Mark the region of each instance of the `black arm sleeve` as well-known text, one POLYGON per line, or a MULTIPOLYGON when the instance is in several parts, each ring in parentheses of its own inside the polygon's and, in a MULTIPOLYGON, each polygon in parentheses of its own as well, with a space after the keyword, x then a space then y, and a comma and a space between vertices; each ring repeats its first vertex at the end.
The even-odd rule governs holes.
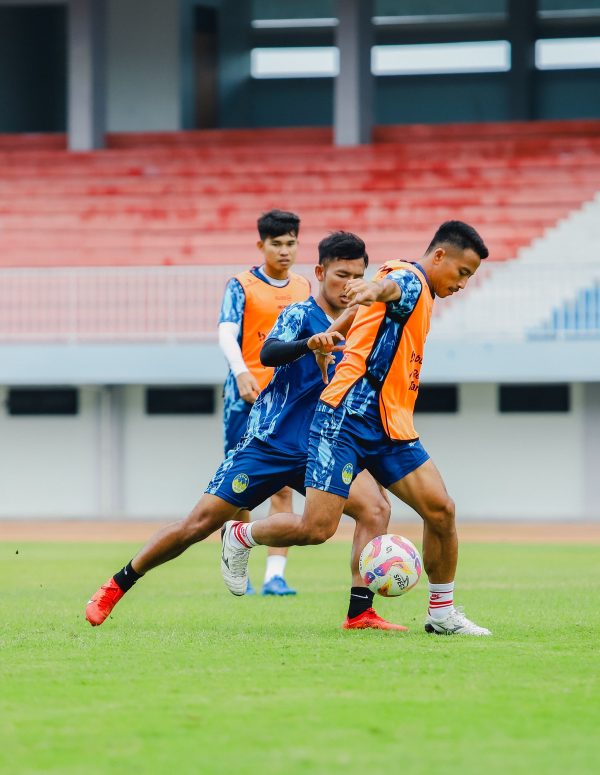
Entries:
POLYGON ((300 340, 296 340, 289 342, 285 342, 275 338, 271 338, 266 340, 263 345, 260 354, 261 363, 265 366, 274 367, 281 366, 293 362, 310 351, 307 345, 309 337, 300 340))

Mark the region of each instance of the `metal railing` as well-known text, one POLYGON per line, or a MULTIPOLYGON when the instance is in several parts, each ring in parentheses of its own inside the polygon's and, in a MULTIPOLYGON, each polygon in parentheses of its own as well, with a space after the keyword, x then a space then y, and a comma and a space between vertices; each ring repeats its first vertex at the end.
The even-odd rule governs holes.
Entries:
MULTIPOLYGON (((0 271, 0 343, 24 343, 157 342, 214 341, 222 296, 227 280, 245 267, 206 267, 7 269, 0 271)), ((308 278, 314 275, 312 267, 304 265, 293 269, 308 278)))
POLYGON ((516 261, 498 265, 490 264, 482 267, 465 291, 438 303, 431 328, 431 337, 439 341, 485 341, 494 342, 540 340, 559 340, 600 338, 600 295, 594 289, 600 288, 600 260, 591 255, 586 261, 568 255, 563 262, 549 260, 545 265, 534 265, 516 261))
MULTIPOLYGON (((9 269, 0 271, 0 344, 45 343, 144 342, 165 343, 188 342, 214 342, 222 295, 228 278, 247 267, 205 267, 9 269)), ((436 303, 431 337, 440 340, 489 340, 561 339, 600 337, 600 260, 595 267, 587 266, 584 279, 579 271, 564 273, 565 265, 549 266, 544 269, 506 266, 483 266, 467 289, 453 298, 436 303), (565 276, 580 283, 567 288, 565 276)), ((294 270, 311 280, 312 288, 316 289, 312 265, 297 265, 294 270)))

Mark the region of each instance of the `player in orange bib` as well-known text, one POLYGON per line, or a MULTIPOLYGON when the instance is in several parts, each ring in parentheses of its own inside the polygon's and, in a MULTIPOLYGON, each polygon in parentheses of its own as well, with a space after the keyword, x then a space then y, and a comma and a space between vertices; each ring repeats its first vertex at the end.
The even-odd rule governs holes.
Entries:
POLYGON ((446 297, 464 288, 489 252, 474 228, 460 221, 448 221, 439 228, 420 262, 390 261, 381 268, 373 281, 351 280, 346 285, 346 296, 360 306, 347 338, 344 356, 317 406, 310 431, 308 460, 305 477, 306 501, 303 516, 283 512, 251 525, 229 521, 222 530, 222 576, 229 589, 239 588, 246 571, 250 549, 256 545, 285 546, 323 543, 335 533, 352 482, 359 472, 366 468, 379 483, 414 509, 423 519, 423 561, 429 580, 429 607, 424 627, 428 633, 486 636, 491 631, 472 622, 452 603, 458 552, 454 504, 438 471, 421 444, 412 422, 425 344, 435 297, 446 297))
MULTIPOLYGON (((263 257, 263 263, 239 274, 229 280, 224 293, 219 321, 219 344, 230 366, 224 386, 224 427, 225 455, 231 454, 244 435, 250 410, 258 395, 271 380, 275 369, 261 365, 260 352, 264 341, 282 310, 290 304, 307 300, 310 294, 310 283, 303 277, 290 271, 296 258, 300 220, 296 214, 272 209, 257 220, 259 239, 257 246, 263 257)), ((285 581, 285 570, 287 549, 269 548, 262 594, 282 596, 296 594, 285 581)), ((292 493, 290 488, 285 488, 271 498, 270 513, 292 510, 292 493)), ((250 520, 249 512, 244 513, 245 522, 250 520)), ((247 593, 254 592, 250 584, 247 593)))

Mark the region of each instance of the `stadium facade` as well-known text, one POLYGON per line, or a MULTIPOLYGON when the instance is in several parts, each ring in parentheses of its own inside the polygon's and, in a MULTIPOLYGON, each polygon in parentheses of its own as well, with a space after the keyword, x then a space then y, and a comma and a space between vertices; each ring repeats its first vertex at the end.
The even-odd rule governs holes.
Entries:
MULTIPOLYGON (((160 0, 81 0, 29 3, 0 1, 0 239, 4 243, 0 274, 4 294, 0 325, 0 388, 3 395, 1 465, 2 517, 170 517, 188 511, 221 459, 220 390, 226 367, 216 344, 216 311, 226 277, 255 260, 253 218, 272 205, 275 194, 255 194, 243 210, 236 187, 218 189, 240 211, 223 243, 196 243, 173 259, 159 241, 175 240, 182 226, 163 233, 152 223, 122 248, 110 236, 130 228, 125 212, 108 215, 91 230, 68 234, 74 217, 84 225, 95 217, 92 206, 56 213, 50 208, 80 176, 105 175, 118 193, 119 182, 101 170, 81 172, 85 156, 60 149, 101 149, 90 156, 115 165, 110 175, 144 162, 133 174, 149 185, 174 174, 164 148, 203 149, 221 160, 258 140, 258 162, 274 153, 278 135, 266 141, 261 132, 284 127, 298 129, 285 139, 293 157, 323 153, 324 163, 349 164, 350 157, 330 156, 326 144, 365 146, 374 137, 381 171, 402 137, 403 170, 436 191, 432 177, 457 155, 465 164, 445 186, 474 174, 468 148, 481 163, 471 187, 480 201, 469 212, 500 210, 499 199, 515 198, 502 223, 475 224, 504 258, 487 266, 484 281, 444 307, 434 321, 422 382, 426 388, 416 427, 443 474, 463 516, 474 519, 600 519, 600 241, 596 224, 600 222, 600 70, 592 55, 588 64, 544 64, 541 44, 600 39, 600 4, 592 0, 487 1, 271 2, 160 0), (286 49, 338 53, 321 75, 260 71, 260 55, 286 49), (445 60, 451 50, 435 46, 499 43, 505 48, 471 50, 475 64, 414 70, 419 57, 445 60), (432 136, 440 155, 428 169, 409 166, 428 154, 412 123, 425 138, 432 125, 458 124, 432 136), (536 233, 517 221, 528 205, 536 207, 536 233), (152 298, 152 326, 135 313, 152 298), (46 188, 26 187, 45 170, 46 188), (556 135, 541 122, 564 121, 556 135), (135 268, 124 266, 131 254, 140 248, 135 268), (26 198, 43 203, 35 213, 26 207, 26 198), (543 167, 536 147, 548 143, 543 167), (312 135, 306 127, 320 127, 331 135, 312 135), (524 176, 511 189, 507 173, 524 176), (386 67, 386 54, 401 57, 386 67), (513 139, 509 122, 520 128, 513 139)), ((404 243, 392 234, 390 245, 413 253, 452 205, 439 208, 427 194, 423 229, 404 243)), ((299 270, 308 274, 319 229, 330 227, 309 214, 299 270)), ((386 222, 365 221, 377 260, 387 257, 386 222)), ((383 201, 374 220, 387 208, 400 233, 418 219, 415 208, 399 216, 383 201)), ((359 228, 348 210, 332 214, 330 228, 359 228)), ((183 225, 203 238, 197 209, 183 225)), ((279 192, 278 206, 304 210, 279 192)), ((402 203, 408 184, 390 192, 402 203)), ((361 207, 376 197, 365 188, 361 207)), ((156 193, 155 208, 168 198, 156 193)))

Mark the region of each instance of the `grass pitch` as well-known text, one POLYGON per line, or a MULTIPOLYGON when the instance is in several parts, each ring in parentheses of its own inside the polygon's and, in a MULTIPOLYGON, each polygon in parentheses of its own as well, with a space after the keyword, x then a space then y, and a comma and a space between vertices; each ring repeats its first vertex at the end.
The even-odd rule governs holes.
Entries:
MULTIPOLYGON (((179 559, 150 573, 124 598, 104 625, 94 629, 84 621, 83 608, 92 591, 135 553, 131 544, 1 544, 0 549, 1 616, 0 659, 0 772, 5 773, 236 773, 431 773, 599 773, 599 696, 600 568, 597 546, 462 545, 456 598, 472 619, 494 630, 492 639, 426 636, 421 627, 427 599, 425 581, 401 600, 376 600, 378 612, 411 627, 410 634, 341 630, 348 594, 347 545, 342 543, 292 550, 288 578, 301 592, 296 599, 233 598, 222 586, 217 543, 194 547, 179 559)), ((262 578, 264 552, 253 552, 250 575, 258 586, 262 578)))

